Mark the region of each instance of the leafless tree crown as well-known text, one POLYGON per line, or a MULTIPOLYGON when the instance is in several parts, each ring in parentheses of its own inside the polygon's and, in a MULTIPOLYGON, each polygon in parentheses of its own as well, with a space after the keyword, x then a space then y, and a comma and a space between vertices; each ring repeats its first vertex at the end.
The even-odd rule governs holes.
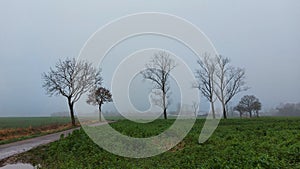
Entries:
POLYGON ((258 98, 257 98, 253 95, 246 95, 242 97, 239 103, 235 108, 236 111, 240 112, 240 116, 242 116, 242 114, 247 113, 245 112, 249 113, 250 117, 252 117, 252 114, 255 113, 258 118, 259 114, 258 113, 262 106, 258 98))
POLYGON ((142 74, 144 79, 147 79, 151 81, 154 85, 155 92, 154 94, 160 99, 156 99, 155 103, 160 106, 164 109, 164 113, 166 114, 165 110, 166 111, 169 102, 167 101, 168 95, 168 93, 170 89, 169 79, 171 70, 172 70, 176 67, 175 60, 171 59, 169 54, 168 53, 164 51, 160 51, 160 52, 154 54, 154 56, 146 66, 146 69, 140 73, 142 74))
POLYGON ((213 98, 212 98, 214 90, 214 81, 215 65, 213 62, 213 61, 208 54, 205 54, 203 60, 198 60, 197 62, 200 67, 200 68, 196 70, 196 77, 198 80, 195 86, 194 87, 198 88, 206 99, 209 101, 213 101, 213 98))
POLYGON ((246 84, 244 79, 246 78, 245 74, 245 70, 241 68, 236 68, 232 66, 229 65, 230 61, 229 58, 226 58, 221 55, 219 55, 216 60, 218 69, 217 67, 216 75, 217 79, 216 78, 217 84, 216 82, 217 87, 216 92, 217 95, 220 100, 224 100, 225 104, 226 104, 237 94, 248 89, 248 87, 244 85, 246 84))
POLYGON ((95 88, 91 90, 88 96, 87 103, 93 105, 100 105, 106 102, 112 102, 112 95, 109 90, 103 87, 98 87, 100 88, 95 88))
POLYGON ((72 59, 67 58, 66 60, 59 60, 54 69, 50 68, 50 72, 42 74, 44 82, 43 86, 47 92, 50 96, 57 95, 61 95, 67 98, 71 116, 72 124, 75 125, 74 108, 74 104, 81 98, 82 94, 90 90, 93 86, 97 85, 101 85, 102 81, 102 78, 99 71, 97 69, 93 68, 91 64, 87 62, 83 61, 79 61, 72 59))
POLYGON ((151 60, 150 63, 146 64, 146 69, 143 71, 142 72, 143 78, 151 80, 154 84, 154 88, 157 89, 162 89, 163 87, 167 87, 166 90, 167 91, 169 90, 169 86, 165 86, 168 84, 168 79, 170 75, 171 70, 175 68, 176 66, 175 62, 174 60, 170 58, 170 56, 167 52, 161 51, 159 52, 154 54, 154 56, 151 60))
POLYGON ((216 68, 214 60, 209 54, 205 53, 203 58, 202 59, 197 61, 198 65, 199 65, 199 69, 197 69, 195 74, 196 76, 197 81, 198 80, 194 86, 194 87, 198 88, 203 96, 210 102, 211 106, 212 113, 214 119, 215 117, 214 103, 216 99, 214 95, 214 91, 215 85, 214 79, 216 68))
POLYGON ((102 121, 101 115, 102 111, 102 105, 107 102, 112 102, 112 95, 109 90, 103 87, 99 87, 95 86, 95 87, 91 89, 89 94, 88 96, 87 103, 92 105, 96 105, 98 106, 99 114, 99 121, 102 121))
POLYGON ((44 83, 43 86, 47 92, 50 96, 57 95, 62 95, 66 97, 72 97, 72 101, 74 102, 78 101, 82 94, 90 90, 92 86, 96 84, 101 85, 102 81, 102 78, 99 71, 92 67, 91 64, 83 61, 77 61, 73 58, 74 59, 69 59, 63 60, 65 61, 59 60, 54 69, 50 68, 50 72, 43 74, 44 83))
POLYGON ((238 68, 231 66, 229 58, 223 57, 222 55, 218 55, 214 57, 210 57, 206 52, 202 60, 198 60, 199 68, 196 72, 196 77, 198 81, 194 87, 196 87, 200 90, 202 94, 211 104, 213 115, 215 118, 214 111, 214 101, 218 98, 222 105, 223 109, 223 114, 224 118, 227 118, 226 106, 233 97, 237 94, 248 89, 245 85, 245 69, 238 68))
POLYGON ((215 82, 216 86, 215 91, 217 98, 219 99, 223 106, 223 114, 224 118, 227 118, 226 106, 231 99, 237 94, 248 89, 249 88, 245 86, 245 70, 240 68, 236 68, 232 66, 229 65, 230 61, 229 58, 223 57, 222 55, 218 55, 216 58, 216 77, 215 82))

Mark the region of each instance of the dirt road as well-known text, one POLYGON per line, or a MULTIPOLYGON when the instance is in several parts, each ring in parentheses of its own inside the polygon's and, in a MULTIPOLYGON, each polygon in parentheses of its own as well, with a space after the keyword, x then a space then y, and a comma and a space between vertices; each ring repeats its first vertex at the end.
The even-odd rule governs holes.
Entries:
MULTIPOLYGON (((73 128, 75 129, 71 129, 60 132, 47 135, 29 139, 11 143, 2 145, 0 145, 0 161, 8 157, 25 152, 29 150, 38 146, 47 144, 51 142, 53 142, 60 139, 61 134, 63 134, 66 136, 70 133, 75 130, 77 130, 80 128, 73 128)), ((104 125, 102 124, 107 124, 107 122, 103 122, 99 123, 93 124, 93 126, 104 125)))
POLYGON ((49 143, 55 141, 59 139, 61 134, 67 135, 73 131, 80 128, 73 128, 75 129, 71 129, 64 131, 43 136, 38 137, 24 140, 7 144, 1 145, 0 146, 0 160, 4 159, 10 156, 24 152, 29 150, 40 145, 48 144, 49 143))

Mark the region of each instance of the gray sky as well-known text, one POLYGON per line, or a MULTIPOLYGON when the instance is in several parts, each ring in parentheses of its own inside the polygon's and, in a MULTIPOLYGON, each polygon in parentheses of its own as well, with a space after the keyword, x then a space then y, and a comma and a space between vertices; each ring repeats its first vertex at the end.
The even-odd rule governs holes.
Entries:
MULTIPOLYGON (((85 41, 100 27, 114 19, 130 14, 140 12, 163 12, 173 14, 186 19, 200 28, 211 40, 219 53, 231 59, 233 65, 246 68, 247 84, 252 88, 236 98, 237 101, 243 94, 254 94, 259 98, 266 109, 273 107, 282 102, 300 102, 299 88, 300 84, 300 19, 300 0, 236 0, 216 1, 212 0, 178 1, 173 0, 157 1, 144 1, 136 0, 118 1, 114 0, 106 1, 89 1, 89 2, 70 0, 61 1, 57 0, 50 1, 29 0, 25 1, 9 0, 1 0, 0 6, 0 116, 45 116, 53 112, 67 110, 66 100, 62 97, 48 97, 42 87, 41 73, 48 71, 50 67, 56 63, 59 58, 68 57, 77 57, 85 41)), ((104 80, 110 74, 103 71, 104 80)))

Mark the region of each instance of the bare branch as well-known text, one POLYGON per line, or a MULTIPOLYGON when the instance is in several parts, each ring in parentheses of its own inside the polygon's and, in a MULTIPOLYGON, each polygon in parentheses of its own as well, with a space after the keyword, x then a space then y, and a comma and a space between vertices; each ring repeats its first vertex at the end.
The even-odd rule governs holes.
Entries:
POLYGON ((235 68, 229 65, 230 61, 229 59, 224 57, 220 55, 219 54, 216 58, 216 66, 217 64, 216 71, 216 77, 215 81, 216 87, 214 90, 218 99, 219 99, 222 104, 223 108, 223 114, 224 118, 227 118, 226 106, 231 99, 237 94, 248 89, 248 87, 245 87, 245 70, 240 68, 235 68))
MULTIPOLYGON (((99 71, 93 68, 91 64, 83 61, 76 61, 74 58, 72 59, 67 58, 65 61, 59 60, 54 69, 50 68, 50 72, 42 74, 44 82, 43 85, 48 95, 52 96, 55 95, 61 95, 67 98, 70 110, 71 117, 75 116, 74 115, 73 108, 75 102, 79 100, 83 93, 87 92, 89 90, 96 84, 100 85, 102 82, 102 78, 99 71)), ((76 123, 74 122, 76 121, 72 118, 72 122, 76 123)))
POLYGON ((213 116, 214 117, 215 117, 214 104, 215 98, 214 93, 215 89, 215 85, 214 78, 216 69, 214 61, 209 54, 205 53, 203 58, 202 60, 198 60, 197 62, 199 66, 199 69, 196 70, 195 75, 197 80, 198 80, 195 86, 194 87, 199 89, 203 96, 210 102, 212 110, 213 116))
POLYGON ((151 60, 147 65, 146 63, 146 69, 143 71, 141 71, 141 75, 142 73, 144 79, 147 79, 151 81, 154 85, 153 89, 157 89, 161 91, 161 93, 153 93, 157 96, 159 96, 159 100, 158 98, 153 99, 157 105, 161 106, 164 110, 164 117, 167 118, 166 113, 166 111, 170 102, 168 102, 168 93, 170 89, 169 80, 171 70, 172 70, 176 67, 175 60, 171 59, 169 54, 168 53, 164 51, 160 51, 160 52, 154 54, 153 58, 151 60))
POLYGON ((259 110, 261 110, 261 104, 258 98, 257 98, 253 95, 246 95, 242 97, 239 103, 235 108, 235 110, 239 111, 240 112, 240 116, 246 112, 248 112, 250 117, 252 117, 253 112, 256 113, 257 118, 259 115, 259 110))

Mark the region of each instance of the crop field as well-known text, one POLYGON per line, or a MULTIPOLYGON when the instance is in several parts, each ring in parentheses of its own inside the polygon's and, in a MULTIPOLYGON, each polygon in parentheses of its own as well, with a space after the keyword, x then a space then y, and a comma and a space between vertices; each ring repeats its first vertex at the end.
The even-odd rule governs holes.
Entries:
MULTIPOLYGON (((204 119, 198 119, 196 123, 188 135, 176 146, 170 150, 157 156, 141 159, 127 158, 114 155, 97 146, 85 133, 82 129, 75 131, 70 135, 48 145, 40 147, 19 155, 17 159, 34 164, 39 164, 43 167, 48 168, 300 168, 300 118, 258 118, 254 119, 233 119, 221 120, 217 129, 209 140, 202 145, 197 142, 200 132, 204 123, 204 119)), ((124 120, 110 124, 114 128, 123 133, 135 137, 147 137, 158 134, 170 126, 174 120, 163 120, 162 119, 146 124, 139 124, 124 120)))
POLYGON ((37 127, 54 124, 62 124, 69 123, 70 121, 70 117, 0 117, 0 129, 15 128, 24 128, 33 127, 37 127))
POLYGON ((66 129, 71 128, 70 119, 69 117, 1 117, 0 120, 0 144, 3 144, 24 139, 42 135, 66 129))

